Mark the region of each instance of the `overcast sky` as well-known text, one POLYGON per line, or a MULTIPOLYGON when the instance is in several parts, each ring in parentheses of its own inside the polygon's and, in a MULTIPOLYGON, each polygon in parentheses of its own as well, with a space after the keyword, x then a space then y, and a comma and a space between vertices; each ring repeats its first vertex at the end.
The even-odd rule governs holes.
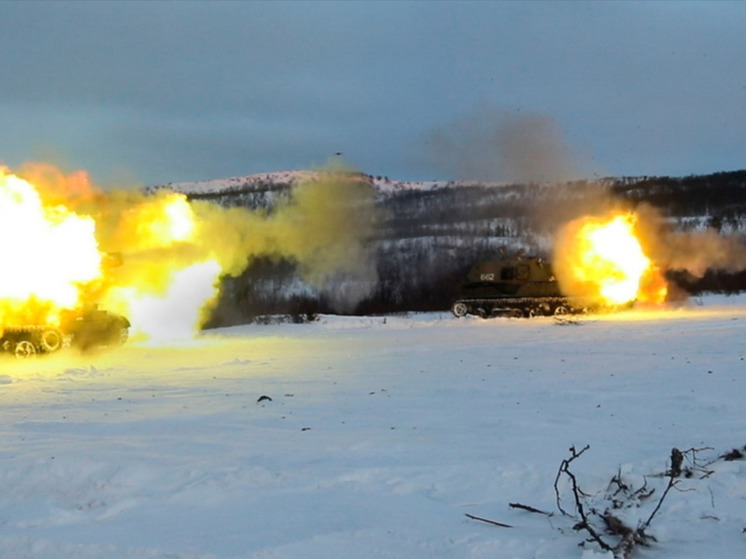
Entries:
POLYGON ((684 175, 746 168, 746 2, 490 2, 486 1, 192 2, 82 2, 0 1, 0 161, 12 168, 27 160, 51 161, 70 169, 86 169, 102 184, 126 181, 155 184, 318 167, 339 151, 343 160, 365 172, 402 180, 472 178, 503 180, 603 175, 684 175))

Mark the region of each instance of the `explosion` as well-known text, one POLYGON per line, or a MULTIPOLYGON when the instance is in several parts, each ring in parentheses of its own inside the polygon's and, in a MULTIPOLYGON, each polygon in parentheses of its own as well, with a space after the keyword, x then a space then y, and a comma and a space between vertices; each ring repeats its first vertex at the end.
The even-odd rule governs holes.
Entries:
POLYGON ((81 216, 60 205, 45 205, 36 189, 28 182, 0 168, 0 234, 4 240, 3 261, 3 272, 0 276, 0 324, 21 321, 53 322, 58 320, 61 308, 77 306, 80 302, 82 286, 100 278, 102 259, 95 236, 95 221, 88 216, 81 216))
MULTIPOLYGON (((200 259, 193 255, 171 266, 153 251, 173 252, 176 247, 188 243, 196 227, 195 215, 184 195, 172 193, 147 198, 130 195, 125 203, 117 202, 117 195, 107 198, 101 194, 97 197, 100 208, 88 216, 75 212, 62 203, 62 195, 53 183, 43 181, 45 174, 38 171, 30 174, 41 184, 36 185, 4 169, 0 169, 0 234, 7 240, 4 255, 4 272, 0 277, 0 325, 23 325, 44 324, 59 326, 64 312, 100 304, 128 316, 147 297, 168 299, 172 281, 183 269, 210 261, 208 256, 200 259), (120 269, 125 254, 132 259, 126 270, 120 269), (113 232, 97 225, 104 222, 114 224, 113 232)), ((209 278, 201 277, 211 288, 208 293, 198 287, 199 301, 190 300, 189 290, 180 289, 183 306, 200 308, 216 294, 214 287, 220 269, 213 261, 209 278)), ((133 323, 139 331, 150 335, 155 324, 136 316, 133 323)), ((186 326, 190 330, 199 324, 197 312, 186 326)), ((78 199, 70 198, 68 205, 82 205, 78 199)))
POLYGON ((618 213, 602 218, 586 216, 575 220, 564 226, 557 239, 554 258, 555 268, 563 292, 575 297, 579 297, 601 306, 616 306, 634 302, 662 303, 666 298, 668 288, 660 270, 644 251, 636 228, 637 216, 632 213, 618 213))
POLYGON ((149 338, 184 337, 194 334, 206 320, 218 295, 221 276, 241 274, 256 255, 270 255, 295 261, 303 278, 319 287, 336 274, 356 274, 367 261, 361 243, 370 235, 375 220, 370 189, 345 168, 321 172, 295 188, 289 200, 281 203, 270 213, 238 207, 226 208, 210 202, 190 202, 185 195, 163 189, 152 194, 136 190, 98 191, 82 171, 67 175, 47 164, 26 165, 17 175, 0 166, 0 233, 5 241, 3 254, 4 270, 0 277, 0 337, 4 327, 40 324, 59 327, 69 311, 102 308, 130 318, 133 333, 149 338))

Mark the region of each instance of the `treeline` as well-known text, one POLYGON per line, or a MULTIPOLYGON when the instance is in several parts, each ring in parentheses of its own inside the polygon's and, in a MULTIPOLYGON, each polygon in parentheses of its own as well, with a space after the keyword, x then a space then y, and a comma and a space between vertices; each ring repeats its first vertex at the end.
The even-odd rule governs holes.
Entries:
POLYGON ((725 228, 729 230, 743 230, 746 223, 746 170, 728 172, 722 172, 706 175, 694 175, 680 178, 670 177, 648 177, 640 179, 616 179, 611 184, 611 190, 617 195, 636 202, 646 202, 665 211, 668 216, 675 218, 684 218, 694 216, 706 217, 706 224, 720 231, 725 228))
MULTIPOLYGON (((497 185, 450 183, 430 189, 403 189, 377 194, 377 204, 381 216, 376 235, 367 245, 368 256, 375 264, 370 277, 357 280, 368 285, 354 307, 340 310, 330 293, 349 288, 350 277, 333 280, 331 285, 313 286, 301 281, 293 263, 268 257, 255 259, 240 277, 224 279, 221 296, 208 326, 222 326, 259 320, 268 315, 286 315, 302 321, 318 313, 374 314, 448 309, 457 295, 461 281, 472 264, 479 260, 498 257, 500 253, 522 251, 545 257, 550 257, 552 231, 560 222, 590 209, 600 190, 633 204, 645 202, 656 207, 672 220, 684 224, 693 218, 697 226, 708 226, 724 232, 742 232, 746 227, 746 171, 678 178, 655 177, 607 179, 594 183, 584 181, 562 185, 497 185)), ((292 192, 292 184, 268 184, 261 188, 192 196, 224 205, 269 210, 292 192)), ((670 278, 691 294, 706 291, 734 292, 746 289, 746 272, 734 273, 714 270, 697 279, 674 274, 670 278)))

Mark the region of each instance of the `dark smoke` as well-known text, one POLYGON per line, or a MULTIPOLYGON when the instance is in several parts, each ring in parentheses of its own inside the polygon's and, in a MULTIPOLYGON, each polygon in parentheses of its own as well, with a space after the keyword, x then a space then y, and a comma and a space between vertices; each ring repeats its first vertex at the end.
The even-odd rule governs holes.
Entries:
POLYGON ((426 139, 427 154, 436 170, 458 180, 474 180, 517 183, 563 182, 578 178, 578 162, 576 156, 564 140, 561 130, 552 118, 544 114, 532 113, 527 114, 513 113, 489 107, 481 107, 465 117, 453 121, 431 132, 426 139))
POLYGON ((724 235, 711 228, 692 231, 678 231, 653 207, 643 204, 636 209, 638 220, 637 228, 640 234, 641 242, 646 253, 662 270, 686 272, 697 278, 701 278, 709 270, 720 270, 731 272, 746 270, 746 248, 740 235, 724 235))

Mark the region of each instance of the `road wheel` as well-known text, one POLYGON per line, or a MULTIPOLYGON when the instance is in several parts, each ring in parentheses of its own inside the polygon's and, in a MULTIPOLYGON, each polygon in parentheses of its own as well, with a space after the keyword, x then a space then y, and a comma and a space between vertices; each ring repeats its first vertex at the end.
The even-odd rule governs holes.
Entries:
POLYGON ((458 318, 462 318, 468 314, 468 308, 466 304, 462 302, 456 302, 452 307, 452 311, 454 315, 458 318))
POLYGON ((17 358, 26 358, 33 357, 37 353, 34 345, 31 341, 27 340, 20 340, 16 345, 14 349, 14 353, 17 358))
POLYGON ((58 350, 62 347, 63 339, 61 333, 53 329, 42 332, 40 339, 40 344, 43 350, 48 353, 54 352, 58 350))

